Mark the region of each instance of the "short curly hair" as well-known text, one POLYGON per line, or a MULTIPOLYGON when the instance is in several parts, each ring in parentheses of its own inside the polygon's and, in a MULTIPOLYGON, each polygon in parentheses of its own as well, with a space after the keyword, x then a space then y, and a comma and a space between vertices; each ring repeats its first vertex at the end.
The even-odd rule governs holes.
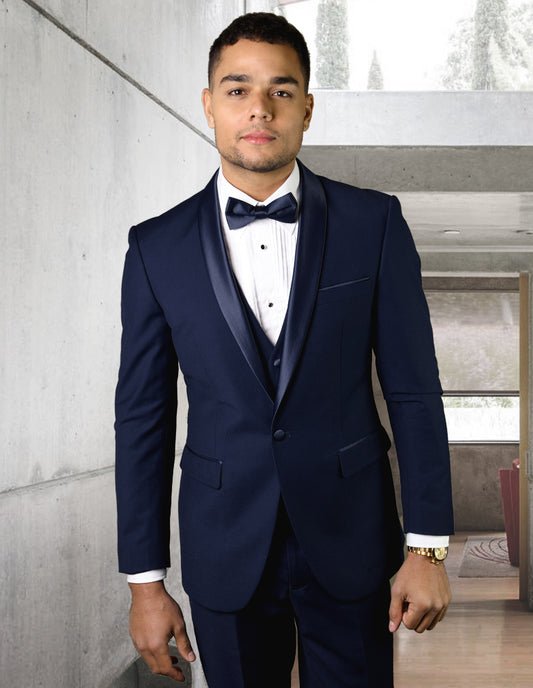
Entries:
POLYGON ((229 26, 225 28, 212 45, 209 52, 208 71, 209 84, 212 85, 213 74, 220 59, 223 48, 237 43, 240 39, 244 39, 280 45, 286 45, 294 49, 298 55, 304 78, 306 93, 309 87, 310 75, 310 60, 309 51, 305 39, 299 30, 288 22, 286 18, 272 13, 259 12, 245 14, 236 18, 229 26))

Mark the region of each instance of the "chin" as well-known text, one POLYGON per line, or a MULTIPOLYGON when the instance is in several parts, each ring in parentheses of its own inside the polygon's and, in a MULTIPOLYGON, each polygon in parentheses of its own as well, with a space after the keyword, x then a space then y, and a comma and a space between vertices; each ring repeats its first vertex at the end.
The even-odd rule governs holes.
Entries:
POLYGON ((252 160, 248 158, 239 158, 228 161, 238 166, 249 171, 261 173, 268 173, 282 168, 293 162, 296 156, 291 157, 287 156, 280 156, 275 158, 259 160, 252 160))

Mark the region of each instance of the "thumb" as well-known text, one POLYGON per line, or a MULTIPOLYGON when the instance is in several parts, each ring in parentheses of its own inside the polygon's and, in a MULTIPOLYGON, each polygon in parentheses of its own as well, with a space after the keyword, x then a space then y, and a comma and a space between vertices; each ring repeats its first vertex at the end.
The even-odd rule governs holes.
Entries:
POLYGON ((389 631, 393 633, 398 629, 402 620, 404 605, 404 600, 401 594, 395 591, 393 586, 391 597, 391 603, 389 609, 389 631))
POLYGON ((174 629, 174 636, 178 650, 181 655, 186 661, 191 662, 195 661, 196 657, 191 645, 188 635, 184 626, 180 626, 174 629))

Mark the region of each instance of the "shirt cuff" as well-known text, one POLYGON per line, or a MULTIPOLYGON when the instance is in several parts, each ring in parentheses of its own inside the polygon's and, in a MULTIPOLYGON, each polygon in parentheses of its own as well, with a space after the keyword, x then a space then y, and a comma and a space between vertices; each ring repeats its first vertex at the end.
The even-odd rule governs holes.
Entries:
POLYGON ((432 548, 449 547, 449 536, 441 536, 425 535, 413 533, 406 533, 406 542, 407 546, 416 547, 432 548))
POLYGON ((166 567, 161 569, 151 570, 135 574, 127 574, 127 583, 147 583, 154 582, 162 580, 166 578, 167 571, 166 567))

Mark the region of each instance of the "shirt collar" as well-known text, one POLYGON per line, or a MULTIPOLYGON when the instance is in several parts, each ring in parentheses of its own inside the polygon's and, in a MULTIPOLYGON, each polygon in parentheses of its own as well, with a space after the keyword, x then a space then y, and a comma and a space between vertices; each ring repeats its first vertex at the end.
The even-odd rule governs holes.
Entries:
POLYGON ((289 176, 281 186, 269 197, 263 201, 258 201, 232 185, 224 176, 220 167, 217 177, 217 189, 221 215, 225 217, 225 210, 229 196, 246 202, 252 205, 266 205, 278 198, 288 193, 292 193, 299 204, 300 180, 300 175, 298 163, 296 162, 293 170, 289 176))

